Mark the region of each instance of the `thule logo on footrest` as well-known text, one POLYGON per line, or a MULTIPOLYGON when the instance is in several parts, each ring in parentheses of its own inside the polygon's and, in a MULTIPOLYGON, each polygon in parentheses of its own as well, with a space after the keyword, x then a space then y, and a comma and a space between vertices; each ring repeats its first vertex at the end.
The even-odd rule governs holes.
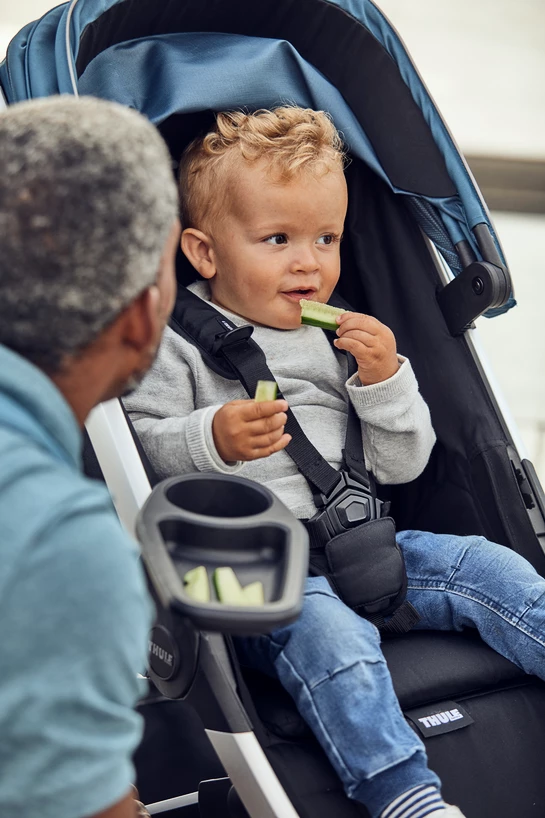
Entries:
POLYGON ((456 702, 450 701, 444 701, 434 705, 405 711, 405 716, 419 731, 423 736, 427 737, 449 732, 463 728, 475 722, 464 708, 456 702))

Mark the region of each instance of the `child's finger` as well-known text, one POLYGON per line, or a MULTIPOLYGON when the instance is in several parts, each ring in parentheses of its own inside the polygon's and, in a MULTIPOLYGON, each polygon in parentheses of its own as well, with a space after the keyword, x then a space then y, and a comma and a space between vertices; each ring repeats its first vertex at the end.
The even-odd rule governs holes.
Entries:
POLYGON ((335 345, 339 348, 346 348, 337 342, 348 340, 354 341, 369 349, 376 349, 379 345, 379 339, 374 335, 365 331, 355 330, 351 330, 345 333, 344 333, 335 340, 335 345))
POLYGON ((284 426, 261 435, 252 436, 249 442, 250 448, 253 450, 258 450, 267 448, 277 443, 284 435, 284 426))
POLYGON ((352 354, 357 359, 362 359, 364 350, 372 354, 374 347, 364 345, 359 341, 353 338, 344 335, 342 338, 335 339, 334 344, 336 348, 341 349, 352 354))
POLYGON ((366 331, 372 334, 379 334, 385 330, 389 331, 387 327, 375 318, 369 315, 356 313, 346 313, 339 316, 339 326, 337 333, 343 333, 351 329, 358 329, 366 331))
POLYGON ((247 401, 243 411, 243 416, 245 420, 250 421, 270 417, 279 413, 286 412, 288 408, 288 404, 286 400, 282 399, 278 399, 273 401, 247 401))
POLYGON ((276 443, 259 448, 253 450, 251 459, 257 459, 267 457, 285 448, 289 443, 291 439, 291 435, 284 433, 276 443))
POLYGON ((255 420, 249 421, 247 425, 249 432, 252 436, 258 436, 275 431, 284 427, 287 421, 287 414, 284 412, 280 412, 271 416, 255 420))

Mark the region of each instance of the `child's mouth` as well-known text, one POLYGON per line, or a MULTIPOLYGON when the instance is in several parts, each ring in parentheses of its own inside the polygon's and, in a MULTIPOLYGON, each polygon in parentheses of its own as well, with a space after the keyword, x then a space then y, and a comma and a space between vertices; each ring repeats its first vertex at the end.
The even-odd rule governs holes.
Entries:
POLYGON ((285 295, 288 298, 293 301, 299 302, 303 299, 311 299, 316 291, 310 288, 305 289, 301 288, 302 289, 298 289, 290 291, 286 291, 281 294, 285 295))

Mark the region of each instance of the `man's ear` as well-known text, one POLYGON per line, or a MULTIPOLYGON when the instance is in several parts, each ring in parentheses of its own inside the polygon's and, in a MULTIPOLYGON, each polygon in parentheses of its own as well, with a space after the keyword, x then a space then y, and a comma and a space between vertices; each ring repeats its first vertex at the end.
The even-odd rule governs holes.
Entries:
POLYGON ((203 278, 208 279, 212 279, 216 273, 216 268, 211 240, 209 236, 201 231, 194 228, 187 228, 182 232, 181 241, 181 249, 192 265, 203 278))

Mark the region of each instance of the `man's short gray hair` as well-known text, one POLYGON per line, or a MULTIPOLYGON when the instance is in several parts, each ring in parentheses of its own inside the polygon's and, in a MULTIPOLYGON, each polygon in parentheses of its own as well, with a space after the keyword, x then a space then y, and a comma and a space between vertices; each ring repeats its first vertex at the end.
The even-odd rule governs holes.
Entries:
POLYGON ((63 357, 83 350, 140 293, 155 281, 165 244, 178 212, 177 194, 169 153, 157 130, 138 113, 116 104, 88 97, 78 98, 63 96, 15 104, 0 114, 0 341, 50 373, 60 368, 63 357))

